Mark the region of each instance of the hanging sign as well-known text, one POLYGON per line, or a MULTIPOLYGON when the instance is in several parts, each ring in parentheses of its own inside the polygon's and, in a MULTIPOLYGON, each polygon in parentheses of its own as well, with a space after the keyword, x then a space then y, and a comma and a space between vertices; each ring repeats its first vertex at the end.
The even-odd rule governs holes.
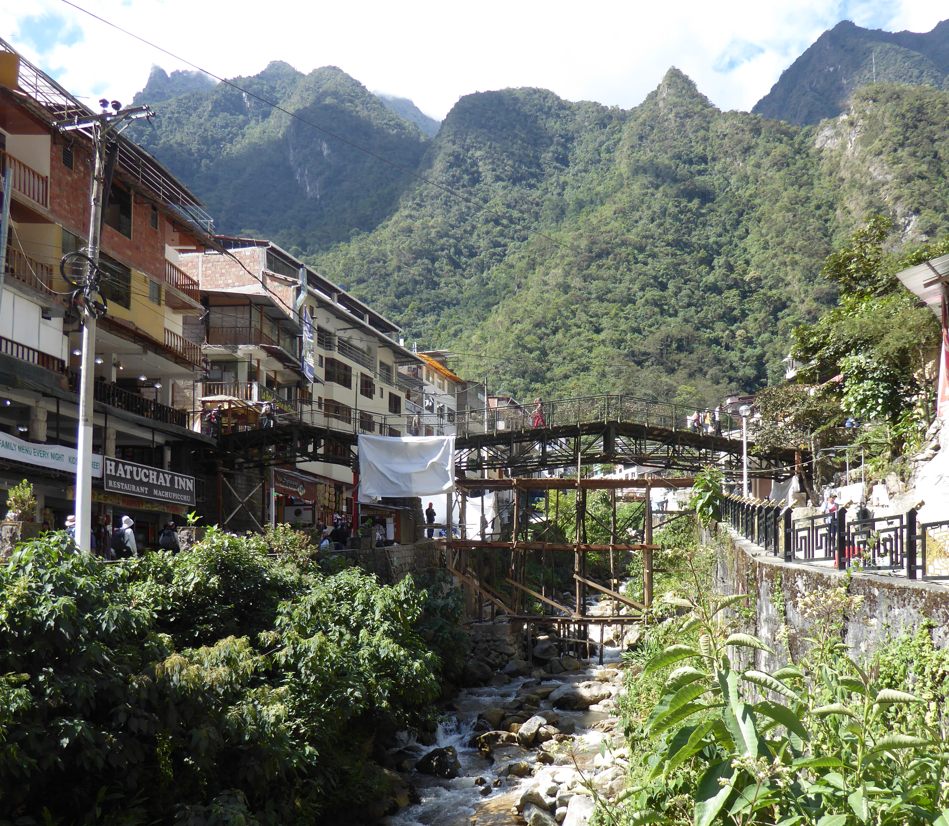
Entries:
MULTIPOLYGON (((11 435, 0 434, 0 459, 12 460, 75 474, 77 470, 77 449, 55 445, 28 442, 11 435)), ((102 476, 102 456, 92 453, 91 460, 91 476, 96 477, 102 476)))
POLYGON ((195 477, 179 474, 110 457, 105 457, 104 464, 103 486, 104 490, 187 505, 195 505, 195 477))
POLYGON ((304 307, 303 316, 303 338, 304 342, 303 355, 303 371, 305 376, 311 383, 315 381, 314 348, 314 334, 312 318, 308 307, 304 307))

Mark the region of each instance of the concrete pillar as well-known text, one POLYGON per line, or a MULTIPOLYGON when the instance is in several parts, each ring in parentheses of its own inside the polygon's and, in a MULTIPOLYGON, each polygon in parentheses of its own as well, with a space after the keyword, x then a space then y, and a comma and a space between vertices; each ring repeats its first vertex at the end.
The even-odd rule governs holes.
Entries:
POLYGON ((171 468, 172 454, 171 448, 168 444, 163 447, 163 466, 166 470, 171 468))
POLYGON ((168 406, 172 406, 172 379, 165 377, 160 377, 161 388, 157 388, 157 393, 156 398, 159 403, 168 406))
POLYGON ((47 421, 48 411, 43 408, 35 406, 30 408, 29 427, 29 440, 34 442, 45 443, 47 439, 47 421))
POLYGON ((105 440, 103 448, 103 455, 114 457, 116 454, 116 429, 110 427, 105 429, 105 440))

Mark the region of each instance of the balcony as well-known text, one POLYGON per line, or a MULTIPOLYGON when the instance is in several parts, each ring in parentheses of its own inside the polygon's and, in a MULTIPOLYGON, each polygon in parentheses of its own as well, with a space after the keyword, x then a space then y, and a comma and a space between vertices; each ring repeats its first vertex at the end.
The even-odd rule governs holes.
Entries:
POLYGON ((371 371, 375 372, 375 360, 370 354, 345 339, 338 339, 337 346, 338 353, 348 359, 357 363, 371 371))
POLYGON ((58 373, 63 373, 65 369, 65 362, 61 359, 6 338, 0 336, 0 354, 21 360, 58 373))
MULTIPOLYGON (((183 294, 194 302, 200 302, 199 288, 197 282, 171 262, 166 260, 164 271, 164 283, 183 294)), ((173 297, 166 294, 166 304, 178 308, 189 308, 190 306, 173 297)))
POLYGON ((48 208, 48 194, 49 186, 47 177, 34 170, 5 151, 0 150, 0 174, 4 173, 9 167, 12 171, 12 183, 13 189, 43 207, 48 208))
MULTIPOLYGON (((100 379, 93 382, 93 397, 95 401, 162 423, 175 425, 184 428, 188 428, 188 414, 184 412, 146 398, 138 394, 119 388, 100 379)), ((66 371, 69 390, 78 395, 80 388, 80 371, 68 367, 66 371)))
POLYGON ((263 385, 258 382, 203 382, 202 396, 228 396, 245 401, 256 402, 271 402, 283 413, 299 414, 299 405, 296 400, 288 399, 263 385))
POLYGON ((180 335, 172 331, 166 329, 164 339, 165 345, 169 350, 173 351, 176 356, 185 360, 195 366, 200 366, 202 361, 202 351, 199 345, 184 338, 180 335))
POLYGON ((258 346, 286 366, 298 372, 302 371, 299 350, 299 338, 291 335, 281 337, 278 329, 278 340, 274 339, 259 327, 237 326, 218 326, 207 329, 207 344, 211 346, 258 346))
POLYGON ((19 281, 39 292, 50 295, 53 281, 53 268, 37 261, 8 245, 6 253, 6 275, 19 281))

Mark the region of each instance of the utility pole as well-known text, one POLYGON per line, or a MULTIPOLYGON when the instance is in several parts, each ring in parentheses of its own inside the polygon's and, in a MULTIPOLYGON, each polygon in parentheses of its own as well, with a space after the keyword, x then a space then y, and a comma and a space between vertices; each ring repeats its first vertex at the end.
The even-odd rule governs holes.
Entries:
POLYGON ((98 271, 102 218, 106 188, 107 169, 110 184, 115 155, 107 160, 109 139, 116 139, 132 120, 151 117, 152 113, 148 106, 140 106, 123 109, 118 101, 110 102, 104 99, 100 101, 103 112, 58 122, 53 125, 65 132, 81 130, 91 134, 95 153, 95 164, 90 197, 90 218, 88 243, 85 252, 85 276, 81 296, 74 292, 74 302, 79 310, 83 329, 80 380, 79 419, 78 423, 75 516, 76 521, 75 540, 81 551, 89 551, 92 528, 92 468, 94 364, 97 317, 105 311, 104 305, 93 300, 98 288, 98 271), (110 104, 113 111, 106 110, 110 104))

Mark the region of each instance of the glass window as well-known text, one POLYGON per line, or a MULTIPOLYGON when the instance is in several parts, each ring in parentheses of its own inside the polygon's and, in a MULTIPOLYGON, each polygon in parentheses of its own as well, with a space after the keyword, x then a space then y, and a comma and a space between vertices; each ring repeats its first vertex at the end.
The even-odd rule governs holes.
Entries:
POLYGON ((127 309, 131 309, 131 270, 105 254, 100 254, 100 282, 99 291, 107 301, 127 309))
POLYGON ((388 405, 390 414, 401 414, 402 410, 402 400, 400 395, 393 393, 389 393, 388 405))
POLYGON ((364 374, 360 374, 360 394, 365 397, 370 399, 374 398, 375 392, 375 387, 374 382, 371 376, 364 374))
POLYGON ((338 384, 349 389, 352 389, 352 368, 348 365, 342 362, 332 358, 325 358, 325 381, 338 384))
POLYGON ((128 238, 132 238, 132 199, 131 192, 117 183, 113 183, 110 191, 108 203, 103 216, 104 223, 128 238))
POLYGON ((149 280, 149 300, 153 303, 159 305, 161 304, 161 285, 157 282, 149 280))

